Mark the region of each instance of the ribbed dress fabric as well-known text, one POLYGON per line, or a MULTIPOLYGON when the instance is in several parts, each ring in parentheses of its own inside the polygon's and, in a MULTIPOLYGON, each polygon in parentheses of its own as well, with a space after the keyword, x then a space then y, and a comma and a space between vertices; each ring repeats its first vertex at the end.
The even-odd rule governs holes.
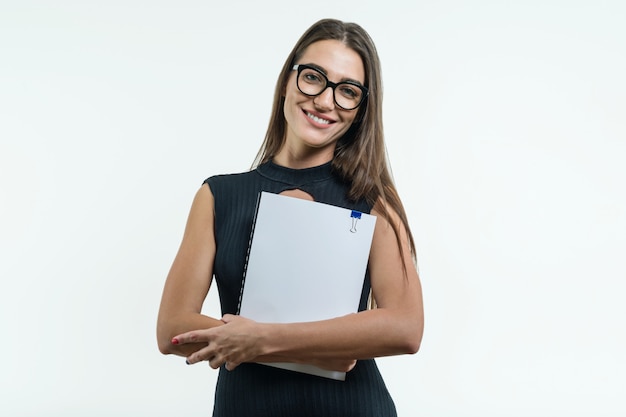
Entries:
MULTIPOLYGON (((347 417, 351 416, 368 417, 397 417, 395 406, 374 360, 358 360, 354 369, 347 373, 345 382, 252 363, 242 364, 232 371, 220 368, 215 393, 213 416, 218 417, 347 417)), ((348 186, 332 173, 331 163, 307 169, 291 169, 267 162, 248 172, 214 176, 205 180, 214 196, 215 206, 215 236, 217 249, 214 265, 214 274, 219 293, 222 314, 236 314, 242 285, 246 257, 259 194, 263 191, 278 193, 292 189, 299 189, 311 195, 316 201, 368 213, 372 210, 365 201, 353 202, 346 197, 348 186)), ((365 275, 359 310, 365 310, 370 287, 369 271, 365 275)), ((310 262, 320 262, 318 258, 310 262)))

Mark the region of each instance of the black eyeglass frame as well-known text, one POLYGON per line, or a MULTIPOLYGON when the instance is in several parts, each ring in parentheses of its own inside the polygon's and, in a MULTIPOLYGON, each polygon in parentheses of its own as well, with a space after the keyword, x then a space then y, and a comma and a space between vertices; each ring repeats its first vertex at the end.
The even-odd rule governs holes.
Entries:
POLYGON ((333 100, 337 106, 344 110, 353 110, 358 108, 364 101, 369 94, 369 90, 364 86, 356 82, 348 80, 335 83, 329 80, 327 76, 317 68, 313 66, 305 64, 295 64, 292 68, 292 70, 297 70, 296 84, 300 92, 305 95, 311 97, 315 97, 321 95, 329 86, 333 92, 333 100), (318 94, 310 94, 303 92, 299 85, 299 77, 303 69, 310 69, 315 71, 321 75, 325 81, 325 85, 318 94), (336 87, 343 84, 350 85, 359 88, 362 92, 361 98, 357 105, 351 108, 347 108, 342 106, 338 103, 335 95, 336 87))

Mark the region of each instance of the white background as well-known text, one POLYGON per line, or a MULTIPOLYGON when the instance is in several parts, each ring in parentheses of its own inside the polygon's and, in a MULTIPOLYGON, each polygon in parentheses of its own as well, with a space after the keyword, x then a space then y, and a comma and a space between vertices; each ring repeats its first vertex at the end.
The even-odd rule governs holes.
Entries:
MULTIPOLYGON (((0 1, 0 414, 4 416, 210 416, 216 373, 204 364, 188 367, 182 358, 160 356, 155 341, 155 321, 163 283, 180 241, 192 196, 208 175, 248 170, 265 133, 277 73, 299 35, 318 18, 333 17, 360 23, 374 38, 382 60, 385 92, 385 123, 390 161, 415 234, 425 300, 426 330, 419 354, 378 361, 401 416, 622 416, 626 414, 625 305, 626 197, 623 184, 626 177, 626 4, 622 1, 488 1, 222 1, 0 1)), ((213 293, 206 312, 218 314, 213 293)))

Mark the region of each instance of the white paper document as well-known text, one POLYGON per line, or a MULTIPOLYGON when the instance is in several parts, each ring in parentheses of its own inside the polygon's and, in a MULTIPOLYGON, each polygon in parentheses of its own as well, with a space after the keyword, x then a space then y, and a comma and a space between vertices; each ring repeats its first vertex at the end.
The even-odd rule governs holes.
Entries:
MULTIPOLYGON (((266 192, 262 192, 251 239, 240 304, 240 315, 259 322, 274 323, 289 323, 323 320, 357 312, 363 285, 376 220, 376 216, 326 204, 266 192)), ((303 372, 340 380, 345 380, 345 373, 325 370, 313 366, 289 363, 267 363, 266 365, 303 372)))

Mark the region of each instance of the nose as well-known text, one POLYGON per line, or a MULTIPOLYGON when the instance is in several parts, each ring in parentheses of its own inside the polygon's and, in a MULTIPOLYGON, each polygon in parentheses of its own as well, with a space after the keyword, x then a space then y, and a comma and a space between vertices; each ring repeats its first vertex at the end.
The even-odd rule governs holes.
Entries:
POLYGON ((324 91, 314 98, 313 102, 318 109, 322 110, 332 110, 334 107, 334 92, 332 86, 328 86, 324 91))

